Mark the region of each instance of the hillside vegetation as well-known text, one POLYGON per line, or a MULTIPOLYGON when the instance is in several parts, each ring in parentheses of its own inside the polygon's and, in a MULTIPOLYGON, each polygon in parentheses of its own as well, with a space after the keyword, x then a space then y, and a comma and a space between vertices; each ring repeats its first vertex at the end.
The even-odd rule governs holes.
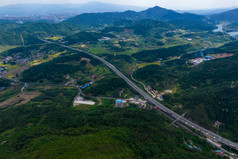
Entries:
POLYGON ((215 131, 216 129, 213 125, 217 120, 223 123, 218 132, 225 137, 236 141, 238 140, 237 127, 238 129, 237 120, 237 113, 238 108, 236 103, 237 99, 237 89, 238 73, 236 68, 238 67, 238 54, 237 56, 238 43, 235 42, 216 49, 204 51, 206 55, 209 51, 210 55, 221 53, 234 53, 233 57, 222 58, 204 62, 194 67, 189 67, 185 64, 188 55, 195 57, 196 53, 185 55, 180 59, 172 60, 165 62, 163 66, 154 65, 145 67, 136 71, 134 75, 135 78, 144 82, 150 85, 155 89, 162 91, 166 89, 174 89, 174 93, 165 95, 165 99, 164 104, 181 113, 187 112, 186 116, 191 119, 198 122, 205 127, 215 131), (182 105, 182 108, 178 108, 178 105, 182 105))
POLYGON ((84 32, 80 32, 73 35, 66 36, 63 40, 66 41, 66 44, 70 44, 71 46, 71 44, 82 43, 82 42, 87 43, 85 42, 90 43, 96 43, 99 41, 97 40, 103 37, 103 36, 114 37, 113 35, 109 34, 102 33, 88 32, 82 31, 84 32))
POLYGON ((225 22, 223 21, 228 22, 237 22, 238 10, 238 9, 232 9, 234 10, 230 10, 219 14, 216 14, 209 16, 211 20, 213 20, 217 22, 225 22))
POLYGON ((87 110, 78 110, 71 107, 71 102, 76 94, 75 90, 68 89, 56 89, 41 92, 44 93, 29 103, 18 107, 13 107, 0 111, 0 140, 4 142, 0 146, 0 150, 1 158, 68 158, 76 158, 80 156, 84 158, 147 158, 193 158, 219 158, 211 153, 211 148, 207 143, 176 128, 168 126, 169 121, 156 112, 151 112, 139 110, 132 107, 124 109, 117 109, 112 107, 113 102, 105 101, 104 105, 87 110), (199 146, 203 151, 187 148, 182 141, 189 139, 193 141, 193 144, 199 146))
MULTIPOLYGON (((119 159, 125 158, 132 159, 193 159, 222 158, 214 153, 215 148, 208 144, 206 140, 209 136, 196 137, 191 131, 201 134, 192 128, 188 131, 173 125, 173 121, 166 117, 153 105, 130 86, 106 65, 96 58, 84 52, 87 51, 109 62, 141 88, 146 91, 165 106, 179 114, 185 114, 185 118, 234 142, 238 142, 238 42, 228 34, 221 32, 213 32, 215 25, 227 15, 232 15, 226 19, 231 22, 237 10, 215 16, 216 19, 189 13, 181 13, 158 7, 154 7, 140 12, 128 11, 122 12, 88 13, 79 15, 58 23, 51 23, 35 21, 19 24, 0 19, 0 159, 49 158, 119 159), (84 103, 76 106, 79 100, 84 103), (221 122, 220 126, 215 125, 221 122)), ((234 22, 226 27, 234 30, 237 24, 234 22)), ((168 110, 167 115, 172 115, 168 110)))
POLYGON ((33 36, 26 34, 22 34, 10 32, 6 32, 0 31, 0 45, 27 45, 38 44, 43 43, 40 40, 33 36), (23 37, 23 41, 21 37, 21 35, 23 37))
POLYGON ((117 21, 126 19, 133 20, 151 19, 156 20, 164 21, 181 19, 185 20, 194 21, 206 21, 206 17, 198 15, 189 13, 185 13, 181 14, 177 12, 156 6, 157 7, 152 8, 139 12, 129 11, 121 12, 117 12, 97 13, 85 13, 72 18, 67 19, 65 22, 66 22, 87 26, 99 26, 105 24, 109 24, 117 21))
POLYGON ((17 32, 26 33, 31 34, 37 36, 51 36, 60 35, 65 36, 69 34, 72 34, 72 32, 79 30, 79 26, 75 25, 76 24, 62 23, 53 23, 35 22, 28 22, 30 23, 25 23, 21 25, 19 25, 19 27, 12 30, 12 31, 17 32))
POLYGON ((174 46, 174 47, 165 48, 153 50, 147 50, 136 53, 131 56, 135 58, 139 61, 147 62, 151 62, 156 61, 160 59, 165 59, 171 56, 171 57, 178 56, 182 54, 185 54, 193 49, 191 44, 187 44, 187 45, 174 46))

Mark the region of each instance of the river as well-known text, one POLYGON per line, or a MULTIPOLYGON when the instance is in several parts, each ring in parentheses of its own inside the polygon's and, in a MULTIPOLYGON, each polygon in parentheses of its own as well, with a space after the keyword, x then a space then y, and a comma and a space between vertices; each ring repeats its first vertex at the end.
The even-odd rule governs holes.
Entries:
MULTIPOLYGON (((220 25, 215 25, 219 28, 213 30, 213 32, 223 32, 223 29, 224 25, 222 24, 218 24, 220 25)), ((225 32, 228 34, 233 37, 238 37, 238 31, 233 31, 235 32, 225 32)))
POLYGON ((222 32, 223 30, 223 25, 221 24, 215 26, 219 27, 218 28, 213 30, 213 32, 222 32))
POLYGON ((233 31, 235 32, 227 32, 230 36, 234 37, 238 37, 238 31, 233 31))

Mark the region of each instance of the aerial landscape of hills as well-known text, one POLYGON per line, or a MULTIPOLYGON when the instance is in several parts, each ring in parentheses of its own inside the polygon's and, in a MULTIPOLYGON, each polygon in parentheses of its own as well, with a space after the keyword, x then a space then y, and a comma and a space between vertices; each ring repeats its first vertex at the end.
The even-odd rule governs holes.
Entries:
POLYGON ((187 159, 196 158, 202 159, 211 158, 237 158, 238 150, 238 71, 238 10, 233 8, 229 11, 225 8, 204 11, 177 11, 157 6, 147 8, 94 2, 82 4, 28 4, 4 6, 0 7, 0 158, 95 158, 110 158, 114 159, 127 158, 139 159, 166 158, 187 159))

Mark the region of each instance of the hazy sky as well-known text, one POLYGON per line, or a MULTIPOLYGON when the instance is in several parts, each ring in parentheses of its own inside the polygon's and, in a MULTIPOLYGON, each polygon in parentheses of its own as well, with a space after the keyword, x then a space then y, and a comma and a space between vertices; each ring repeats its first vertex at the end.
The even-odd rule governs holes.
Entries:
POLYGON ((238 6, 238 0, 39 0, 0 0, 0 6, 12 4, 27 3, 45 3, 49 4, 56 3, 84 3, 92 1, 98 1, 108 3, 115 3, 129 5, 134 5, 147 7, 151 7, 156 5, 167 8, 174 9, 201 9, 220 8, 224 8, 229 7, 238 6))

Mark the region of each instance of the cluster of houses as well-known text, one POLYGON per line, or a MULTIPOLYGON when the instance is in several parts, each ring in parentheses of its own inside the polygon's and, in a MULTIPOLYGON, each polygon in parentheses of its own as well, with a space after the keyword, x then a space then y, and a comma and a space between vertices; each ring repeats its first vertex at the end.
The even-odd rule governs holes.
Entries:
POLYGON ((118 99, 115 101, 115 107, 119 107, 122 108, 123 107, 128 106, 128 104, 126 100, 118 99))
POLYGON ((109 41, 111 39, 108 37, 103 37, 100 39, 97 40, 99 41, 109 41))
POLYGON ((147 101, 145 100, 143 100, 137 97, 133 98, 125 99, 117 99, 115 102, 115 107, 118 107, 123 108, 121 107, 129 106, 129 103, 137 105, 138 108, 142 109, 146 109, 147 101))
POLYGON ((151 86, 147 86, 146 90, 147 90, 148 93, 152 95, 153 98, 156 98, 160 100, 161 101, 163 101, 163 95, 167 93, 171 93, 174 91, 170 90, 166 90, 163 92, 159 93, 158 91, 154 90, 153 90, 151 86))
POLYGON ((205 61, 212 60, 213 59, 212 56, 204 56, 206 57, 202 57, 189 60, 189 62, 194 64, 195 66, 205 61))
POLYGON ((184 143, 187 147, 191 149, 195 149, 199 151, 201 151, 203 150, 199 147, 194 145, 192 140, 187 140, 187 142, 184 138, 184 143))
POLYGON ((138 108, 146 108, 146 105, 147 101, 145 100, 139 99, 141 98, 129 98, 128 101, 129 103, 134 104, 138 106, 138 108))
MULTIPOLYGON (((205 61, 207 61, 215 59, 224 58, 229 57, 234 55, 232 54, 225 53, 222 53, 218 54, 214 54, 211 56, 210 56, 201 57, 189 60, 190 63, 193 63, 194 67, 195 66, 205 61)), ((203 54, 201 55, 203 56, 203 54)))
POLYGON ((211 151, 219 156, 224 157, 224 153, 220 150, 213 150, 215 151, 211 151))
POLYGON ((13 57, 9 56, 6 57, 2 59, 1 58, 1 63, 5 64, 10 62, 8 61, 12 61, 13 57))
POLYGON ((0 66, 0 76, 3 76, 7 73, 8 69, 9 68, 5 67, 0 66))
POLYGON ((153 97, 154 98, 157 96, 158 92, 159 91, 153 90, 151 86, 147 86, 147 92, 149 92, 153 97))
POLYGON ((29 63, 30 62, 30 58, 29 57, 23 58, 21 57, 21 53, 18 53, 14 54, 12 56, 8 56, 2 59, 1 58, 1 63, 5 64, 9 63, 13 63, 22 64, 29 63))
MULTIPOLYGON (((148 101, 137 98, 131 98, 127 99, 117 99, 115 102, 115 107, 123 108, 124 107, 128 107, 129 105, 129 103, 134 104, 139 108, 142 109, 146 109, 147 103, 147 102, 148 101)), ((74 106, 85 105, 95 105, 95 102, 92 100, 87 100, 82 97, 78 95, 77 95, 74 100, 73 104, 74 106)))
POLYGON ((5 64, 10 63, 22 64, 26 64, 28 63, 34 59, 44 56, 43 55, 47 52, 43 51, 45 52, 40 52, 33 55, 31 56, 33 57, 27 56, 29 57, 22 57, 22 53, 21 52, 15 53, 10 56, 4 57, 4 58, 0 60, 1 62, 1 63, 5 64))

